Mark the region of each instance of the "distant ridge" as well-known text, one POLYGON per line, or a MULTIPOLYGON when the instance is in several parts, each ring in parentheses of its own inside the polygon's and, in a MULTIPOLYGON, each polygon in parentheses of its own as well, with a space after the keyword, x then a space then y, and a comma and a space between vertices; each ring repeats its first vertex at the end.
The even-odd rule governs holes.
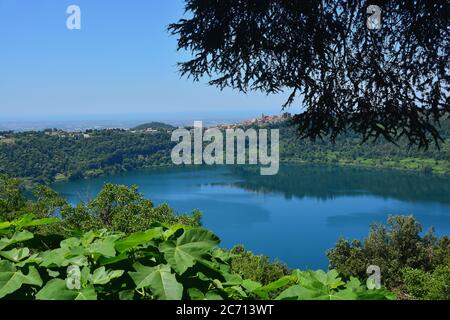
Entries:
POLYGON ((148 122, 150 123, 145 123, 137 126, 131 129, 132 130, 138 130, 155 129, 175 129, 175 127, 165 123, 159 122, 148 122))

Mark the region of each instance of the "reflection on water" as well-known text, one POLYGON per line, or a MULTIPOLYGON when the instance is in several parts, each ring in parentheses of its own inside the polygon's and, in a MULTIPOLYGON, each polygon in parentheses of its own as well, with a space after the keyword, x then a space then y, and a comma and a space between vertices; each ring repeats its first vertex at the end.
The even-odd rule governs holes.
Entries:
POLYGON ((281 166, 278 176, 261 176, 255 167, 179 168, 135 171, 102 178, 56 183, 53 187, 73 203, 91 198, 99 191, 104 182, 108 182, 139 186, 140 191, 157 203, 167 202, 180 213, 190 212, 194 208, 204 212, 203 221, 204 226, 211 229, 221 237, 223 247, 229 248, 236 244, 243 244, 255 252, 285 261, 290 267, 313 268, 327 268, 325 251, 334 245, 339 237, 352 238, 361 238, 367 235, 369 223, 384 222, 389 214, 414 214, 426 229, 433 225, 439 235, 450 233, 450 178, 433 176, 389 170, 375 170, 313 165, 281 166))
POLYGON ((411 172, 388 170, 316 165, 286 165, 281 167, 278 176, 259 176, 256 171, 249 168, 236 168, 232 171, 244 180, 235 184, 249 190, 261 192, 279 192, 289 199, 293 197, 301 198, 310 197, 327 200, 343 196, 359 196, 363 194, 370 194, 386 198, 393 198, 405 201, 417 202, 417 201, 450 203, 450 177, 423 174, 411 172))

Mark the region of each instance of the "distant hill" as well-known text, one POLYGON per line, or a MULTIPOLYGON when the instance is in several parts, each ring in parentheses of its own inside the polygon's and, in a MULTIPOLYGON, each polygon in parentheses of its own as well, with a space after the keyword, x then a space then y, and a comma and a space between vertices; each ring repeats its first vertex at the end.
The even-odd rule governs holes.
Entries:
POLYGON ((150 123, 145 123, 135 127, 130 130, 137 130, 154 129, 175 129, 175 127, 171 126, 171 125, 159 122, 148 122, 150 123))

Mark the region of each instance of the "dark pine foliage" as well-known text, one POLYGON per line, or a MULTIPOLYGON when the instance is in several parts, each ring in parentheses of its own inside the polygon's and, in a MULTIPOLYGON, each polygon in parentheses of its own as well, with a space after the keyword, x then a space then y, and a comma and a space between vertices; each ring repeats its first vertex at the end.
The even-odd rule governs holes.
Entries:
POLYGON ((394 143, 401 137, 406 137, 410 144, 426 148, 431 143, 439 144, 440 136, 438 129, 440 120, 447 118, 450 110, 449 87, 449 4, 447 0, 404 0, 398 1, 372 0, 186 0, 187 18, 170 25, 169 30, 178 37, 178 47, 192 52, 192 59, 179 64, 181 73, 196 80, 209 76, 210 84, 222 88, 229 87, 245 92, 249 90, 260 90, 269 94, 288 90, 290 95, 284 107, 291 105, 295 101, 302 101, 304 109, 294 118, 300 136, 314 139, 329 136, 333 142, 340 134, 350 129, 360 135, 364 141, 382 137, 394 143), (381 10, 381 29, 368 29, 367 20, 373 14, 369 5, 377 5, 381 10))

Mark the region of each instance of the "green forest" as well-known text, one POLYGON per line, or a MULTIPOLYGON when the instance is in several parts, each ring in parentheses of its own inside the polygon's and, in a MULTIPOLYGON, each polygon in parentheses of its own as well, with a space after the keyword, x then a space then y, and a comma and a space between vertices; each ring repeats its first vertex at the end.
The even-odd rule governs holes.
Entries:
POLYGON ((150 166, 170 164, 170 151, 173 145, 170 141, 171 135, 163 129, 155 133, 138 132, 134 133, 118 129, 110 130, 86 131, 85 135, 81 134, 72 134, 60 131, 30 132, 11 134, 3 133, 4 139, 0 140, 0 172, 15 177, 22 177, 31 181, 48 182, 64 179, 74 179, 91 177, 150 166))
POLYGON ((235 300, 256 299, 303 300, 450 299, 450 238, 437 238, 430 232, 421 237, 421 225, 412 216, 392 216, 386 226, 373 225, 366 240, 340 241, 326 253, 329 259, 330 271, 290 269, 280 262, 271 262, 267 257, 254 255, 239 245, 228 251, 219 248, 220 239, 211 232, 201 227, 201 213, 195 211, 186 216, 176 216, 168 205, 155 206, 141 195, 136 187, 106 184, 94 200, 73 206, 45 185, 36 185, 32 197, 25 197, 22 180, 0 176, 0 299, 75 300, 95 300, 122 299, 126 300, 173 299, 212 300, 231 299, 235 300), (383 268, 385 287, 367 289, 366 265, 375 262, 383 268))
MULTIPOLYGON (((26 132, 20 133, 0 132, 0 173, 22 178, 32 182, 50 182, 60 180, 85 178, 154 166, 167 166, 172 165, 170 153, 175 143, 171 141, 171 131, 173 127, 159 123, 148 123, 129 130, 118 129, 98 130, 89 130, 83 133, 74 133, 59 131, 55 129, 38 132, 26 132), (145 129, 154 128, 150 132, 145 129)), ((363 143, 358 135, 350 133, 340 137, 333 144, 326 138, 322 141, 312 141, 298 138, 295 127, 288 121, 278 124, 262 126, 266 128, 280 128, 280 157, 282 162, 293 163, 323 163, 417 170, 429 173, 450 174, 450 119, 441 124, 441 134, 444 140, 439 147, 431 146, 427 151, 416 147, 408 148, 406 141, 400 141, 398 146, 384 140, 363 143)))

